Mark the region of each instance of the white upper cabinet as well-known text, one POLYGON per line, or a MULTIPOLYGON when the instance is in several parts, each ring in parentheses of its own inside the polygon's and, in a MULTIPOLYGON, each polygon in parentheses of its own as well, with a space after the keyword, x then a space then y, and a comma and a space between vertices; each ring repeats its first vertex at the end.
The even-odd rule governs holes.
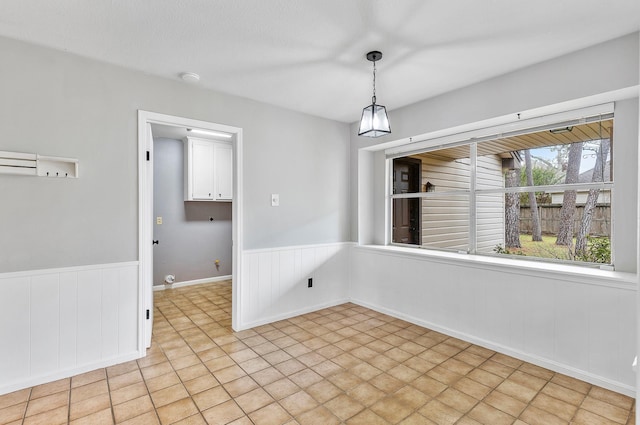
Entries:
POLYGON ((216 189, 214 194, 216 200, 232 201, 233 186, 233 162, 232 145, 229 143, 214 143, 214 180, 216 189))
POLYGON ((230 142, 214 141, 189 137, 184 139, 185 157, 185 201, 231 201, 233 190, 233 150, 230 142))

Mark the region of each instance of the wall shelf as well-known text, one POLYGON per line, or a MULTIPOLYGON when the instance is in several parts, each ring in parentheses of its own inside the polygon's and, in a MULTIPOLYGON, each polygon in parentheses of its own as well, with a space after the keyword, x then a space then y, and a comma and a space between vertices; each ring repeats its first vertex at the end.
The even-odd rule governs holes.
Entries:
POLYGON ((62 178, 79 178, 79 160, 74 158, 66 158, 27 153, 0 151, 0 174, 8 174, 45 177, 62 178))

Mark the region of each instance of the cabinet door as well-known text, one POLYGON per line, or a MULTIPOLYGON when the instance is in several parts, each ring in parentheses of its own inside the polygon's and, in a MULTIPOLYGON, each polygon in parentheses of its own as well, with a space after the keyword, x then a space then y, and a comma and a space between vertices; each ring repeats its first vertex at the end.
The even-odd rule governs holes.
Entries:
POLYGON ((214 169, 213 165, 214 147, 213 143, 193 141, 191 150, 192 196, 193 200, 214 199, 214 169))
POLYGON ((222 144, 216 143, 214 150, 215 166, 214 165, 215 173, 216 188, 215 197, 216 200, 232 200, 233 186, 233 156, 231 144, 222 144))

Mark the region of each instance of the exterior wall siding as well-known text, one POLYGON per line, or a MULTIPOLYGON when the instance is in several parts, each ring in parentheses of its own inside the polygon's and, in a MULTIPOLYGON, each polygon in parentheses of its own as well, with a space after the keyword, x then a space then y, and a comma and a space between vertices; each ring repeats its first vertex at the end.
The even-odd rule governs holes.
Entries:
MULTIPOLYGON (((461 191, 460 195, 450 195, 434 198, 422 198, 422 245, 430 247, 463 250, 469 249, 469 194, 461 192, 470 188, 470 162, 468 158, 455 159, 439 156, 437 152, 412 156, 422 160, 422 171, 421 190, 425 191, 425 185, 429 183, 435 186, 435 192, 461 191)), ((500 194, 488 194, 478 196, 477 203, 477 249, 485 252, 504 242, 504 196, 500 194)), ((478 186, 485 189, 492 188, 504 188, 501 157, 492 155, 479 157, 477 164, 477 174, 478 186)))

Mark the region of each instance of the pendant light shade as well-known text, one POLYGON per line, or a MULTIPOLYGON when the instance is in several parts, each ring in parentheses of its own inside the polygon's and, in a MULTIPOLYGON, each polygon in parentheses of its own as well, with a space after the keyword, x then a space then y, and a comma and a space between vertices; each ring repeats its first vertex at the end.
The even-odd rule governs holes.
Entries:
POLYGON ((373 89, 372 104, 363 109, 362 117, 360 123, 358 135, 360 136, 373 137, 379 137, 391 133, 388 117, 384 106, 376 104, 376 92, 375 88, 376 70, 375 61, 382 59, 382 53, 378 51, 371 51, 366 56, 369 61, 373 62, 373 89))
POLYGON ((358 135, 370 137, 379 137, 391 133, 389 122, 385 106, 379 105, 373 103, 363 109, 362 117, 360 123, 359 131, 358 135))

